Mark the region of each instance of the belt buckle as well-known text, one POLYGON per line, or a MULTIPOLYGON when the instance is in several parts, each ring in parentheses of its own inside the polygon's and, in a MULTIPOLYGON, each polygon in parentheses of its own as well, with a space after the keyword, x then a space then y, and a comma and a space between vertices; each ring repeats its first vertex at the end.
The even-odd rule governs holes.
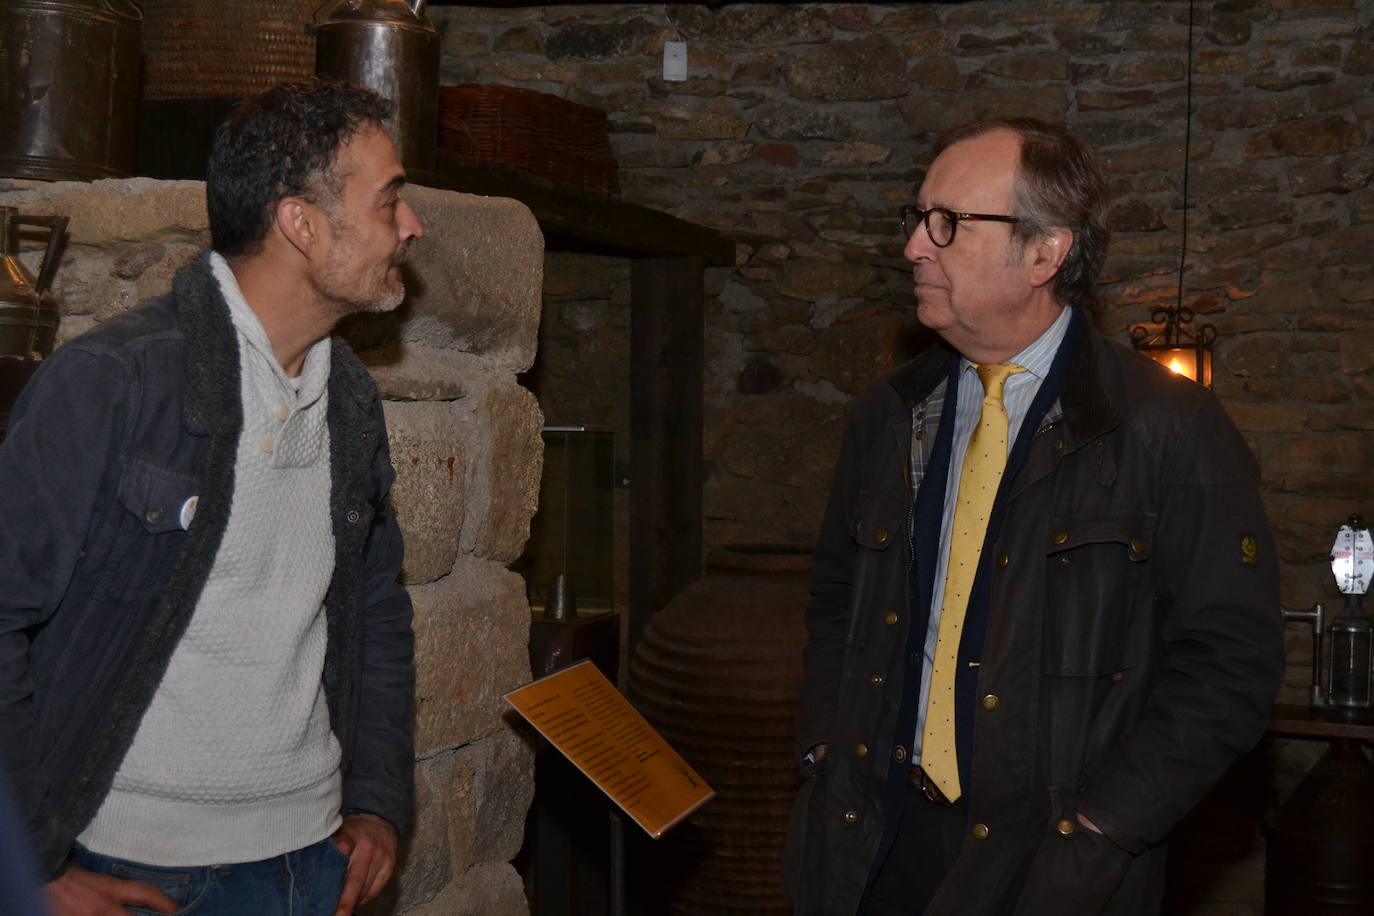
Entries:
POLYGON ((953 805, 945 796, 935 783, 919 765, 913 765, 912 770, 917 779, 918 786, 925 799, 930 803, 940 806, 949 807, 953 805))

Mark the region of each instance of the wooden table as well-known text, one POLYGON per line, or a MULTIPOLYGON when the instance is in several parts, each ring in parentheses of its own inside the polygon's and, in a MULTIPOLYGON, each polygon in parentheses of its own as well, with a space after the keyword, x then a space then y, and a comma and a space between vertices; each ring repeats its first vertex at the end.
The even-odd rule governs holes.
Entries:
POLYGON ((1357 740, 1363 743, 1374 743, 1374 710, 1364 709, 1353 714, 1327 709, 1317 709, 1307 706, 1276 704, 1273 708, 1268 734, 1277 737, 1307 739, 1346 739, 1357 740))

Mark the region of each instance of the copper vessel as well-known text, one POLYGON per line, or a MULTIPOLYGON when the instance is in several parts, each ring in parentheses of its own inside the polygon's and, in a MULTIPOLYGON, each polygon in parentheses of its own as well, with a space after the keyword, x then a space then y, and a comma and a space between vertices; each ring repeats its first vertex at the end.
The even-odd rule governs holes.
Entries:
POLYGON ((51 282, 56 270, 59 252, 68 221, 67 217, 21 216, 14 207, 0 207, 0 437, 4 433, 10 409, 27 381, 42 359, 52 351, 58 317, 56 303, 50 291, 51 282), (18 258, 17 228, 24 225, 47 229, 48 235, 44 256, 36 279, 18 258))
POLYGON ((136 152, 136 123, 140 86, 140 6, 132 0, 8 0, 0 5, 0 125, 0 176, 50 180, 119 177, 133 173, 136 152))
POLYGON ((1368 815, 1374 794, 1374 769, 1356 740, 1334 739, 1327 751, 1285 803, 1265 820, 1267 842, 1265 912, 1269 916, 1352 916, 1374 912, 1374 824, 1368 815))
POLYGON ((705 575, 653 616, 630 662, 630 698, 644 715, 718 793, 716 798, 664 839, 671 854, 660 860, 661 912, 680 914, 790 914, 781 891, 781 862, 788 817, 801 778, 793 750, 795 714, 801 683, 810 554, 791 547, 738 546, 711 551, 705 575))
POLYGON ((438 91, 441 38, 426 12, 426 0, 334 0, 322 9, 316 21, 316 75, 323 77, 344 80, 364 86, 392 101, 396 109, 389 125, 401 159, 412 180, 432 183, 436 157, 438 129, 438 91))

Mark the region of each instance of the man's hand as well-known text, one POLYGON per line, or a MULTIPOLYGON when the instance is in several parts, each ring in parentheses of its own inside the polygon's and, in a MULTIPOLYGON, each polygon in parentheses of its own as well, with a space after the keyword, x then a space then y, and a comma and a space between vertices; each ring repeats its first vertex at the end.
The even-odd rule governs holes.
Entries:
POLYGON ((346 816, 333 839, 338 848, 350 859, 335 916, 350 916, 357 906, 371 901, 383 890, 392 875, 396 862, 398 839, 396 828, 388 821, 376 815, 360 813, 346 816))
POLYGON ((55 916, 129 916, 125 905, 144 907, 162 913, 173 914, 181 907, 160 889, 150 884, 98 874, 70 866, 63 875, 47 884, 45 890, 48 903, 55 916))

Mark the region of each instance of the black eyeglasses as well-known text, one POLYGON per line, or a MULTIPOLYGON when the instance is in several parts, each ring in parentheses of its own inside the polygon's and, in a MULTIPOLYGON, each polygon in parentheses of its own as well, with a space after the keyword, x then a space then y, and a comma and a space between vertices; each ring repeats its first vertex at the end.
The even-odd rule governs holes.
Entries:
POLYGON ((1011 216, 956 212, 942 207, 934 207, 924 210, 912 205, 905 205, 900 210, 901 226, 904 240, 909 240, 919 224, 923 222, 932 243, 939 247, 947 247, 954 239, 958 223, 965 220, 993 221, 1009 223, 1020 223, 1019 218, 1011 216))

